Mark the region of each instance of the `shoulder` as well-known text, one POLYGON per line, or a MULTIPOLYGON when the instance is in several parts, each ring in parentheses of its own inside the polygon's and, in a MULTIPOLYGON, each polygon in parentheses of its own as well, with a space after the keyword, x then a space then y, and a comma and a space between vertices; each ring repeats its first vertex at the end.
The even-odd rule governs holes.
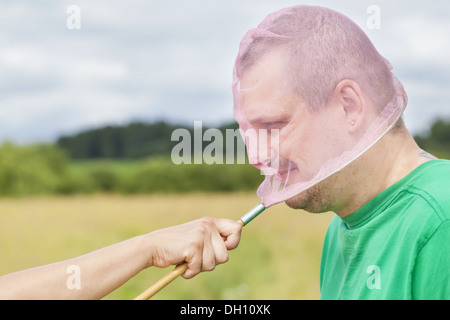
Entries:
POLYGON ((405 214, 402 220, 402 225, 418 238, 419 249, 424 247, 432 237, 442 232, 449 225, 450 221, 450 161, 444 160, 434 160, 426 163, 414 171, 410 179, 403 186, 400 196, 401 200, 399 205, 403 208, 402 210, 405 214))
POLYGON ((446 300, 450 299, 450 274, 448 271, 450 267, 450 256, 448 253, 450 249, 450 219, 441 223, 422 248, 419 253, 412 274, 412 293, 413 299, 421 299, 446 300))
POLYGON ((439 224, 450 219, 450 160, 434 160, 426 163, 422 166, 404 186, 404 191, 415 196, 423 202, 425 206, 429 207, 437 220, 439 224))

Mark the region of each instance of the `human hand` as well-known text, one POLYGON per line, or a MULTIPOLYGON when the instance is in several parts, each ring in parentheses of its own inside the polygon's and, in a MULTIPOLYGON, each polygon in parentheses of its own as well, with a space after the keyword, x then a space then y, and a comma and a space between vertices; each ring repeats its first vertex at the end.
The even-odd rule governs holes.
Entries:
POLYGON ((227 262, 229 258, 227 251, 236 248, 239 243, 241 234, 242 224, 231 220, 208 217, 205 217, 194 221, 168 228, 157 230, 146 235, 151 247, 151 261, 149 261, 149 266, 166 267, 184 262, 188 264, 188 268, 182 276, 186 279, 193 277, 202 271, 210 271, 214 269, 216 265, 227 262))

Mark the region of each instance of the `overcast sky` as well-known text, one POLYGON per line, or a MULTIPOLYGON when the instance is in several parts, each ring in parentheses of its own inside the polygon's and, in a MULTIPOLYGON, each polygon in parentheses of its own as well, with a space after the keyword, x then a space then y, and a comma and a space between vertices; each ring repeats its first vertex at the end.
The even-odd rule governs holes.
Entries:
POLYGON ((404 85, 409 97, 409 103, 404 118, 412 133, 425 131, 436 117, 450 118, 450 0, 419 1, 415 0, 378 1, 352 0, 304 1, 220 0, 133 0, 123 1, 101 0, 68 1, 56 0, 18 0, 12 1, 0 0, 0 141, 9 140, 22 143, 41 141, 52 141, 61 135, 108 124, 122 124, 137 120, 142 121, 168 120, 188 124, 200 120, 211 126, 232 120, 232 96, 231 92, 232 70, 240 39, 248 29, 256 26, 267 14, 280 8, 297 4, 315 4, 325 6, 346 14, 363 28, 379 50, 394 66, 394 72, 404 85), (69 29, 66 22, 70 15, 67 10, 71 4, 80 8, 81 29, 69 29), (380 8, 380 29, 368 29, 367 20, 372 15, 366 11, 371 4, 380 8))

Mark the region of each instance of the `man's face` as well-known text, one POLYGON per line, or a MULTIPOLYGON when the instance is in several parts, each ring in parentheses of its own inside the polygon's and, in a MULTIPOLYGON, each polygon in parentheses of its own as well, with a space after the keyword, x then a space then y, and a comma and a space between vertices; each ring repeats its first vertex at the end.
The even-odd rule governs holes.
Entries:
MULTIPOLYGON (((270 157, 263 158, 265 153, 252 154, 249 150, 249 158, 258 160, 251 163, 263 172, 269 167, 275 156, 279 158, 278 171, 274 177, 287 187, 300 182, 310 182, 319 172, 328 160, 339 155, 345 142, 339 139, 342 115, 338 108, 325 108, 321 111, 315 112, 310 112, 305 103, 299 96, 288 90, 285 82, 283 58, 281 52, 275 51, 267 54, 255 65, 245 72, 240 83, 239 106, 235 107, 235 116, 242 130, 267 130, 271 147, 270 157), (276 146, 270 138, 270 130, 278 130, 279 136, 276 146)), ((322 192, 331 193, 333 179, 327 179, 328 183, 324 181, 297 196, 286 201, 288 205, 314 212, 318 212, 327 204, 319 204, 328 196, 322 192), (321 195, 316 193, 320 189, 321 195)), ((259 146, 261 141, 257 141, 259 146)))

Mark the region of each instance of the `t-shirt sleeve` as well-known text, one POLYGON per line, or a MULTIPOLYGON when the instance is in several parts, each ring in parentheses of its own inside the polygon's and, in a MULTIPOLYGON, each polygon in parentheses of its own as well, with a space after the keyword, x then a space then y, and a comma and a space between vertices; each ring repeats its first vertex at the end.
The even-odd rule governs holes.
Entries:
POLYGON ((441 224, 427 242, 419 253, 413 273, 412 280, 412 298, 416 300, 450 300, 450 219, 441 224))

